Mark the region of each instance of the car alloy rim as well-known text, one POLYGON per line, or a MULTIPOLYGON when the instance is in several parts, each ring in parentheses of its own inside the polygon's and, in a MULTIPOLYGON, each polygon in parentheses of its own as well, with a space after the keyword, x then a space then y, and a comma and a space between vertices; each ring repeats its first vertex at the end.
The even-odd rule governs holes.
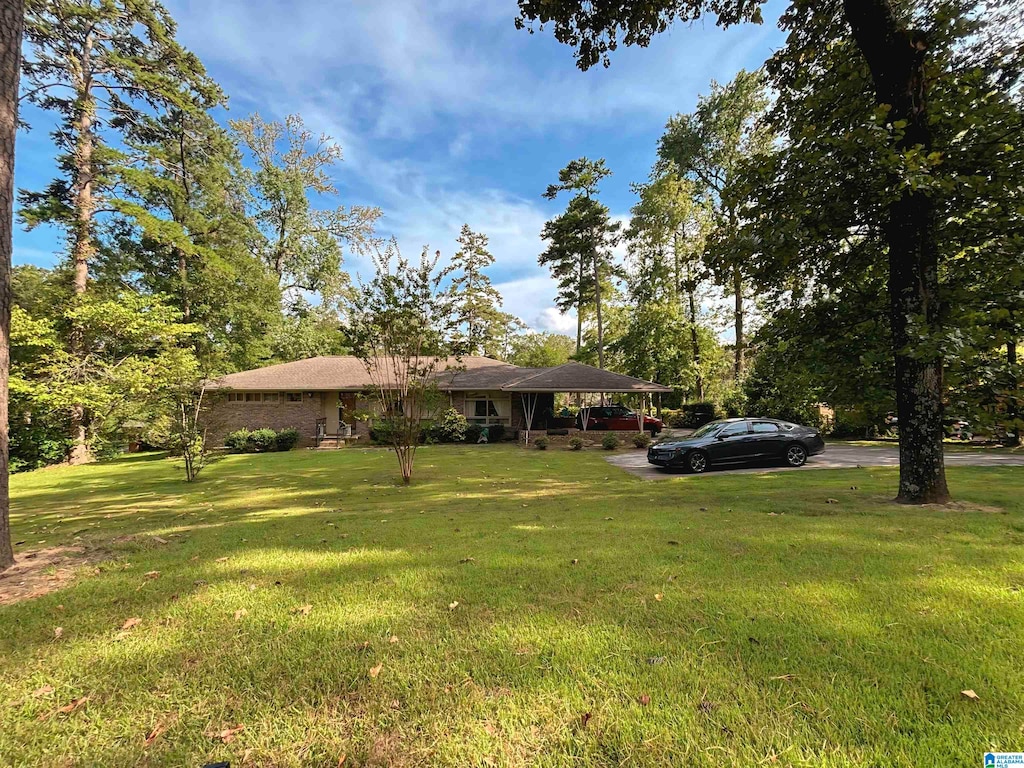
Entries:
POLYGON ((802 463, 804 459, 804 453, 803 449, 797 446, 792 446, 788 451, 787 456, 790 464, 794 465, 798 465, 802 463))
POLYGON ((693 470, 698 471, 702 471, 706 465, 706 461, 703 455, 699 454, 693 454, 690 458, 690 465, 693 470))

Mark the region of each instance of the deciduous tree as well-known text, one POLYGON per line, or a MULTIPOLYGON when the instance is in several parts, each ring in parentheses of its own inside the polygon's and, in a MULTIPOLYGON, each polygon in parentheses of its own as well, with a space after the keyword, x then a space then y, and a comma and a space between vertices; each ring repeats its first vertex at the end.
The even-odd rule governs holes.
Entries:
POLYGON ((15 139, 18 121, 18 99, 24 14, 23 0, 11 0, 0 7, 0 571, 14 563, 9 524, 9 434, 8 419, 11 305, 11 268, 13 221, 15 139))

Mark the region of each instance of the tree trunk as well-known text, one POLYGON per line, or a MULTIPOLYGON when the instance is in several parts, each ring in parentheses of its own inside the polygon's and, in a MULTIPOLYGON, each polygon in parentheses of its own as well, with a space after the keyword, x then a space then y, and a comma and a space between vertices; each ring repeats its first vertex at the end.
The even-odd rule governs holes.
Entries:
POLYGON ((744 314, 742 274, 738 265, 734 265, 733 270, 734 314, 735 342, 734 369, 734 377, 737 382, 741 379, 744 368, 745 347, 744 332, 744 314))
POLYGON ((0 572, 14 563, 9 524, 9 435, 8 420, 11 296, 11 274, 14 186, 14 164, 19 96, 20 62, 24 17, 23 0, 5 0, 0 9, 0 572))
POLYGON ((178 269, 181 286, 182 312, 182 316, 183 322, 190 323, 191 313, 188 280, 188 266, 185 252, 179 249, 178 252, 178 269))
POLYGON ((1020 382, 1017 375, 1017 338, 1010 338, 1006 343, 1006 358, 1008 374, 1008 396, 1007 419, 1010 426, 1008 433, 1012 433, 1013 437, 1008 437, 1008 444, 1018 446, 1021 442, 1018 420, 1020 415, 1018 404, 1020 382))
POLYGON ((603 330, 601 297, 601 288, 599 280, 599 270, 597 254, 595 253, 593 261, 594 296, 597 327, 598 360, 600 369, 604 370, 603 330))
MULTIPOLYGON (((897 412, 900 436, 900 477, 897 501, 907 503, 942 503, 950 499, 944 471, 942 416, 943 364, 940 353, 929 351, 939 329, 938 258, 934 201, 924 192, 906 189, 888 207, 885 230, 889 253, 890 316, 895 359, 897 412)), ((871 71, 878 106, 889 105, 889 124, 906 121, 902 134, 897 133, 895 148, 900 152, 918 146, 929 152, 933 143, 926 109, 926 82, 924 68, 927 44, 924 34, 904 29, 898 21, 888 0, 844 0, 845 15, 857 44, 871 71)), ((899 190, 902 183, 894 172, 888 187, 899 190)))
POLYGON ((705 393, 703 377, 701 370, 701 359, 697 323, 697 310, 694 284, 692 276, 692 265, 688 263, 686 287, 688 302, 691 343, 691 352, 695 370, 695 380, 697 400, 704 401, 705 393))
MULTIPOLYGON (((73 291, 76 299, 80 299, 87 291, 89 263, 95 250, 92 238, 92 228, 95 205, 93 197, 93 184, 94 178, 93 155, 94 146, 93 125, 96 107, 89 68, 91 59, 92 38, 88 35, 82 52, 81 67, 81 78, 77 85, 79 110, 76 121, 77 134, 74 157, 75 171, 75 195, 74 199, 75 219, 72 246, 73 272, 73 291)), ((70 464, 79 464, 90 460, 86 437, 86 415, 84 405, 76 403, 71 410, 70 436, 73 441, 68 458, 70 464)), ((71 349, 74 354, 80 357, 84 355, 84 328, 73 327, 70 335, 71 349)))
POLYGON ((576 349, 576 355, 579 356, 582 344, 582 320, 584 297, 583 289, 585 264, 583 257, 579 258, 579 276, 577 290, 577 326, 576 349))

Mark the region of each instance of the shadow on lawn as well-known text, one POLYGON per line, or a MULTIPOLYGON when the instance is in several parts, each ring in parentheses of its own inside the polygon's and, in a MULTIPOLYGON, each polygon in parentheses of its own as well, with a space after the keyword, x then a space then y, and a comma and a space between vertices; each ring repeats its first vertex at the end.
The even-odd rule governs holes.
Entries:
MULTIPOLYGON (((589 464, 574 477, 553 481, 541 458, 497 454, 490 470, 438 468, 424 451, 414 487, 395 486, 393 457, 367 453, 333 461, 298 453, 267 474, 258 457, 227 457, 192 486, 177 480, 166 463, 148 463, 145 478, 124 475, 124 465, 98 466, 49 486, 19 490, 14 517, 19 531, 32 525, 97 531, 93 538, 141 537, 118 545, 124 558, 61 593, 0 609, 0 645, 12 669, 44 652, 58 656, 79 647, 95 657, 87 669, 97 707, 118 707, 119 698, 166 686, 167 672, 203 681, 191 694, 206 700, 205 719, 227 722, 244 717, 248 708, 328 707, 348 719, 356 709, 383 730, 402 719, 429 732, 443 709, 447 720, 471 720, 504 688, 513 699, 530 701, 556 690, 555 715, 563 725, 546 746, 560 749, 581 738, 570 726, 585 711, 629 705, 637 685, 676 702, 675 721, 731 745, 773 746, 759 713, 771 711, 776 726, 855 750, 865 735, 859 721, 883 723, 896 711, 911 734, 942 717, 971 717, 956 696, 979 673, 994 697, 1015 695, 1000 674, 1014 667, 1018 644, 1007 642, 1022 614, 998 568, 1024 540, 1001 515, 959 515, 896 508, 877 496, 830 490, 841 502, 828 506, 822 486, 834 481, 731 479, 719 486, 676 484, 655 487, 589 464), (128 616, 145 618, 137 633, 160 624, 158 642, 116 634, 128 616), (390 672, 372 688, 365 670, 380 660, 390 672), (65 624, 67 650, 52 647, 55 621, 65 624), (759 509, 738 508, 756 482, 759 509), (229 684, 243 693, 225 699, 209 692, 229 684), (793 514, 802 507, 822 508, 819 518, 793 514), (251 609, 243 622, 231 616, 241 606, 251 609), (313 603, 309 617, 288 611, 313 603), (125 679, 139 690, 118 693, 125 679)), ((606 757, 628 755, 633 736, 609 725, 587 733, 585 743, 606 757)), ((363 738, 347 720, 348 738, 363 738)))

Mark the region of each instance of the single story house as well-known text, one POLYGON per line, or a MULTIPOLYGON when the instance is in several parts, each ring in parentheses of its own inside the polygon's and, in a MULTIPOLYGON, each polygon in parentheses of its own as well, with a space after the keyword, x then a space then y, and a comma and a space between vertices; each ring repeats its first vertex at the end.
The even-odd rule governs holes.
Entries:
MULTIPOLYGON (((243 428, 294 428, 300 432, 300 445, 309 446, 368 435, 374 415, 373 381, 364 361, 352 356, 322 356, 230 374, 210 383, 211 400, 208 406, 208 439, 213 445, 221 444, 228 433, 243 428)), ((464 415, 469 422, 484 425, 500 424, 513 431, 545 429, 553 414, 555 393, 591 394, 652 393, 671 392, 671 388, 630 376, 614 373, 576 362, 545 368, 524 368, 482 356, 442 359, 435 375, 439 390, 448 397, 448 404, 464 415)))

